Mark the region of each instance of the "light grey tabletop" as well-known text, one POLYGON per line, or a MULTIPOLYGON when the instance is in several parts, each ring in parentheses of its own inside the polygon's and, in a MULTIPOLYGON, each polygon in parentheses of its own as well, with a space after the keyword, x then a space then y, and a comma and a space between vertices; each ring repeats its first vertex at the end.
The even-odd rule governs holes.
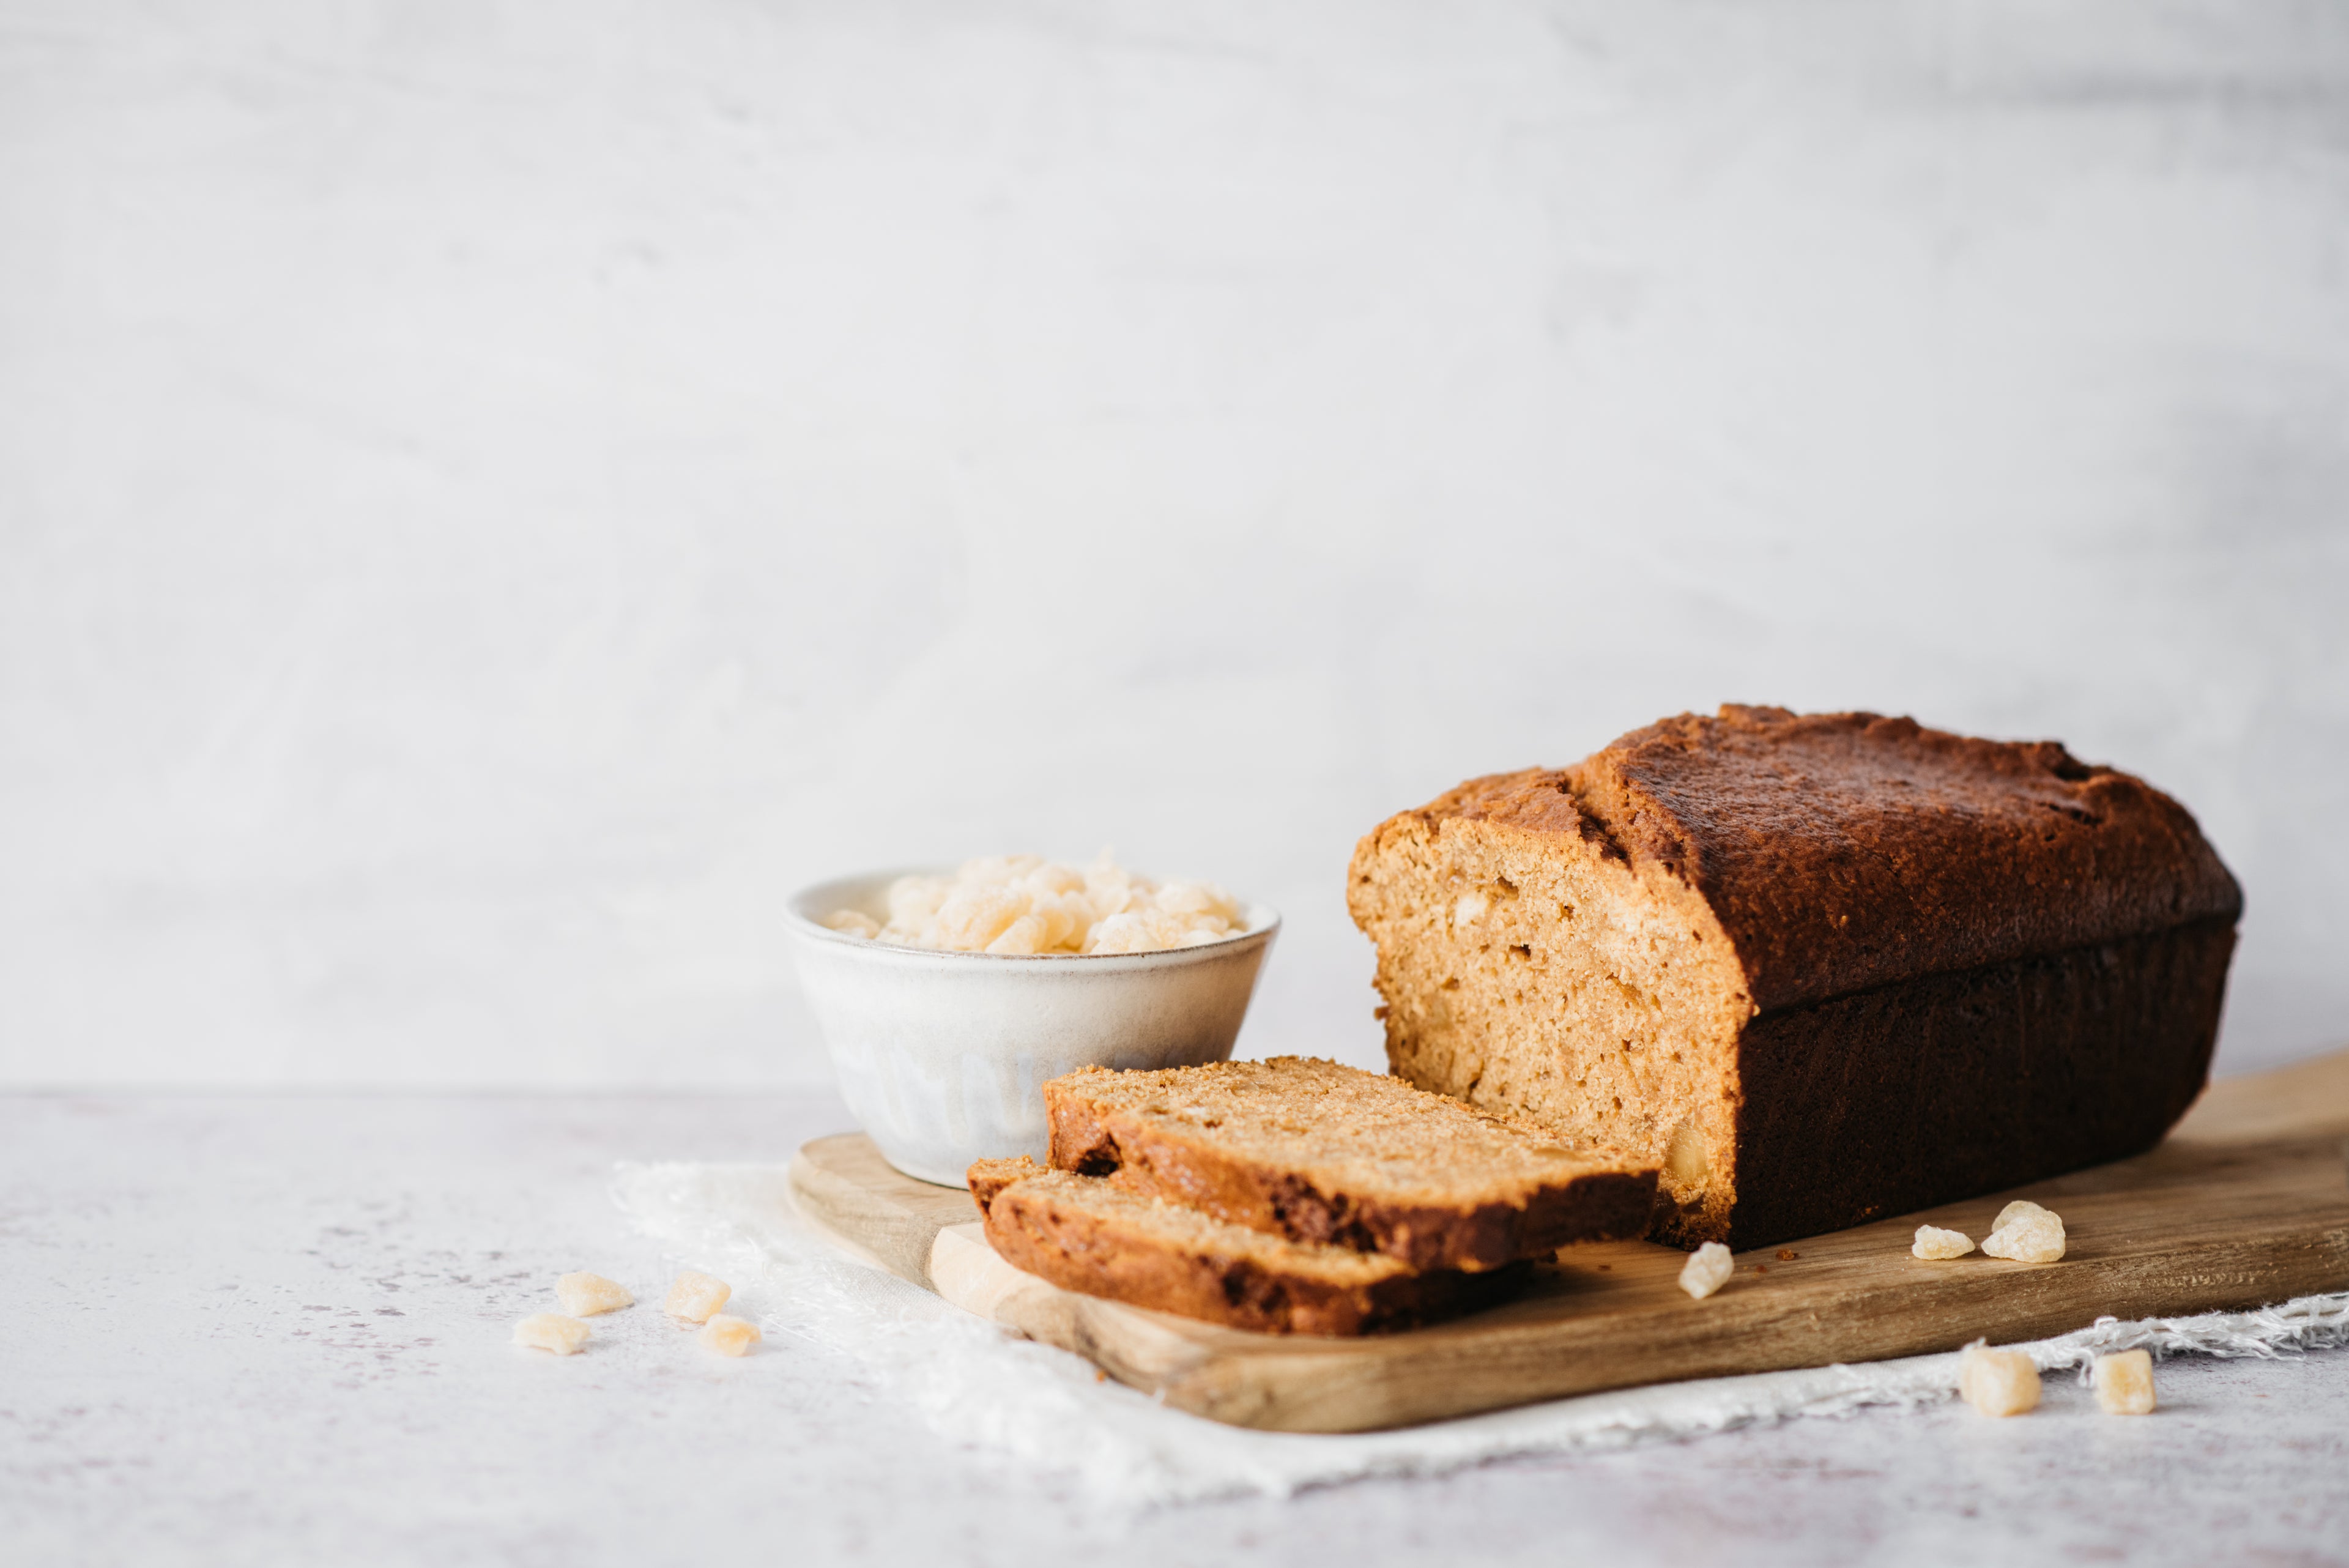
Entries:
POLYGON ((831 1353, 777 1334, 739 1363, 704 1355, 651 1311, 602 1318, 592 1354, 565 1363, 508 1344, 512 1321, 547 1306, 554 1275, 586 1267, 655 1293, 674 1262, 625 1229, 605 1194, 617 1158, 783 1159, 804 1138, 847 1125, 830 1095, 714 1097, 390 1096, 20 1097, 0 1100, 0 1534, 11 1564, 876 1562, 1015 1563, 1113 1553, 1126 1563, 1832 1563, 2349 1562, 2349 1353, 2280 1361, 2168 1364, 2156 1417, 2104 1418, 2067 1379, 2030 1418, 1993 1423, 1958 1407, 1798 1423, 1610 1454, 1494 1466, 1443 1480, 1353 1484, 1296 1497, 1110 1515, 1061 1477, 1014 1474, 989 1455, 947 1445, 831 1353))

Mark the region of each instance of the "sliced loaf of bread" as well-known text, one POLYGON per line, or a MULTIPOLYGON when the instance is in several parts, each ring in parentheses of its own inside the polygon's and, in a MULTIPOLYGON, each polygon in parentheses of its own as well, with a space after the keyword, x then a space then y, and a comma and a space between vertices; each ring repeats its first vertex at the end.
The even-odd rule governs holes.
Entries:
POLYGON ((1106 1179, 1042 1168, 1025 1158, 981 1161, 971 1167, 968 1182, 984 1214, 986 1236, 996 1252, 1013 1266, 1065 1289, 1225 1325, 1262 1333, 1352 1335, 1410 1327, 1490 1304, 1520 1282, 1525 1271, 1419 1272, 1391 1258, 1337 1246, 1299 1242, 1220 1220, 1189 1208, 1134 1192, 1106 1179))
POLYGON ((1209 1217, 1296 1242, 1380 1255, 1411 1270, 1491 1270, 1583 1240, 1638 1236, 1647 1226, 1657 1181, 1655 1166, 1563 1146, 1555 1135, 1525 1127, 1393 1078, 1310 1058, 1287 1057, 1155 1071, 1081 1070, 1046 1083, 1051 1166, 1195 1209, 1209 1217))

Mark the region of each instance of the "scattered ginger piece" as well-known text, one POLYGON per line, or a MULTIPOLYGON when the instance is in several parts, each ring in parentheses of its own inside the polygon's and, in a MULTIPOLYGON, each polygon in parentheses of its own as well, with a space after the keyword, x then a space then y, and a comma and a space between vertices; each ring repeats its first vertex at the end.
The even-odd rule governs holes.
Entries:
POLYGON ((698 1342, 706 1348, 726 1355, 738 1357, 747 1354, 750 1346, 763 1339, 760 1329, 747 1320, 723 1314, 718 1314, 709 1317, 697 1335, 698 1342))
POLYGON ((512 1335, 514 1344, 547 1351, 559 1355, 570 1355, 579 1352, 592 1334, 588 1325, 575 1318, 554 1314, 538 1314, 525 1318, 515 1325, 512 1335))
POLYGON ((2018 1200, 2002 1208, 1991 1233, 1981 1245, 1985 1256, 2034 1263, 2051 1263, 2061 1260, 2066 1251, 2066 1235, 2061 1217, 2037 1204, 2018 1200))
POLYGON ((2034 1364, 2020 1351, 1989 1349, 1983 1342, 1978 1341, 1964 1347, 1961 1366, 1960 1395, 1982 1414, 1997 1417, 2027 1413, 2039 1404, 2042 1382, 2034 1364))
POLYGON ((556 1282, 555 1293, 564 1312, 574 1317, 583 1318, 619 1310, 633 1304, 634 1297, 626 1288, 610 1280, 590 1272, 579 1272, 562 1275, 556 1282))
POLYGON ((1706 1242, 1688 1257, 1677 1282, 1693 1298, 1702 1300, 1713 1293, 1731 1278, 1734 1265, 1731 1251, 1720 1242, 1706 1242))
POLYGON ((1975 1250, 1975 1242, 1962 1232, 1927 1225, 1918 1227, 1912 1246, 1912 1255, 1920 1260, 1943 1261, 1968 1255, 1975 1250))
POLYGON ((684 1323, 698 1324, 705 1323, 726 1303, 732 1293, 727 1282, 697 1272, 687 1271, 678 1276, 666 1299, 664 1308, 667 1314, 684 1323))
POLYGON ((2156 1407, 2152 1361, 2148 1351, 2139 1349, 2095 1357, 2092 1366, 2092 1379, 2096 1401, 2104 1413, 2118 1415, 2141 1415, 2152 1413, 2156 1407))

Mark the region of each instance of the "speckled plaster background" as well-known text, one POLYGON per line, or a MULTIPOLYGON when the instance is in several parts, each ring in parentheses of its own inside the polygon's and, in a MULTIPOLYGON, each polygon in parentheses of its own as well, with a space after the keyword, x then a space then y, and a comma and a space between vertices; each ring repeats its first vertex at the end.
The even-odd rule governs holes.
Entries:
POLYGON ((2251 896, 2222 1063, 2279 1062, 2348 1034, 2349 653, 2349 19, 2312 4, 1489 4, 783 5, 758 0, 160 4, 0 0, 0 1083, 761 1085, 824 1077, 780 940, 779 896, 823 874, 1021 847, 1216 877, 1289 916, 1244 1046, 1376 1060, 1366 946, 1344 920, 1340 869, 1358 833, 1469 774, 1573 757, 1658 714, 1733 700, 1886 709, 2002 736, 2052 736, 2146 774, 2195 807, 2251 896))

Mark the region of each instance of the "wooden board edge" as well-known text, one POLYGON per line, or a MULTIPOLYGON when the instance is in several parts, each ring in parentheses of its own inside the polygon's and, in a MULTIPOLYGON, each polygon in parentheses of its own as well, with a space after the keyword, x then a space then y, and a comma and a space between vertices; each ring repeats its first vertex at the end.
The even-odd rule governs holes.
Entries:
POLYGON ((786 1182, 799 1214, 825 1233, 825 1240, 864 1261, 927 1290, 937 1289, 927 1270, 931 1251, 942 1223, 905 1208, 811 1158, 806 1145, 792 1157, 786 1182))

